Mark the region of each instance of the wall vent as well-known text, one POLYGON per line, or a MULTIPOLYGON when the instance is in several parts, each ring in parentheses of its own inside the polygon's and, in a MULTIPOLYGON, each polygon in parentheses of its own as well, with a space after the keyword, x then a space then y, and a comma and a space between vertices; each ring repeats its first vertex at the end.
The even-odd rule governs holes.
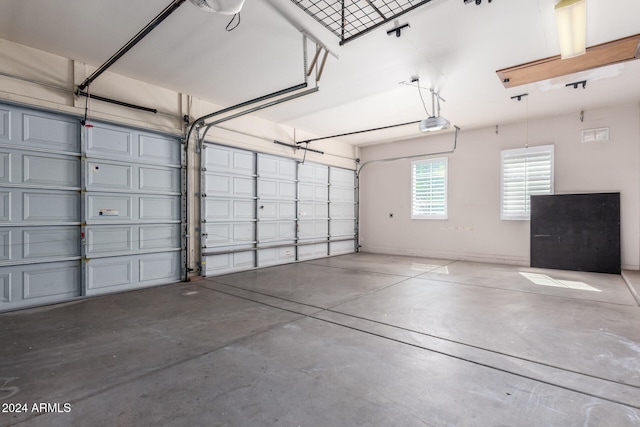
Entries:
POLYGON ((582 143, 609 141, 610 127, 604 127, 602 128, 587 129, 582 131, 582 143))

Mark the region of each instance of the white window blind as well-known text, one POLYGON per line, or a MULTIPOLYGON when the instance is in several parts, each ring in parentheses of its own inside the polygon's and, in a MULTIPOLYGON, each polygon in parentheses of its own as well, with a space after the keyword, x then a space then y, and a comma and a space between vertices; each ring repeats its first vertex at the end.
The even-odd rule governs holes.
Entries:
POLYGON ((447 158, 436 158, 438 159, 421 160, 412 162, 412 218, 417 219, 447 219, 447 158))
POLYGON ((538 194, 553 194, 553 183, 554 145, 546 145, 521 149, 505 150, 501 152, 501 220, 528 220, 530 216, 530 196, 538 194))

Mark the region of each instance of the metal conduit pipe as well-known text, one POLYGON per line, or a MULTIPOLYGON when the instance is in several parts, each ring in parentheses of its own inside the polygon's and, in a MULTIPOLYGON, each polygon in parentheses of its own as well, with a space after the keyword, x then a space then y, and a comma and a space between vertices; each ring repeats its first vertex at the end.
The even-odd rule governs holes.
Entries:
POLYGON ((460 129, 459 127, 454 125, 455 130, 454 143, 453 147, 451 150, 427 153, 405 156, 383 159, 377 159, 368 161, 362 164, 356 172, 356 207, 357 211, 356 220, 356 250, 359 251, 360 247, 359 240, 360 242, 360 232, 359 228, 360 224, 359 218, 360 184, 360 176, 364 167, 373 163, 412 159, 439 155, 450 154, 454 153, 457 147, 457 141, 460 129))
MULTIPOLYGON (((249 100, 202 116, 195 120, 190 126, 186 136, 187 145, 192 133, 195 128, 199 126, 204 126, 204 121, 212 117, 229 112, 247 106, 295 91, 301 89, 305 88, 309 85, 305 82, 291 87, 274 92, 273 93, 249 100)), ((197 138, 204 140, 204 136, 201 138, 197 138)))
POLYGON ((391 125, 374 128, 363 130, 355 131, 339 134, 329 136, 321 137, 300 141, 297 142, 297 144, 304 144, 312 142, 345 136, 347 136, 370 132, 398 127, 420 123, 420 120, 415 121, 404 123, 391 125))
POLYGON ((262 104, 229 116, 219 119, 204 126, 205 130, 200 138, 201 143, 205 139, 206 135, 210 128, 216 125, 248 114, 286 102, 317 92, 319 89, 318 87, 314 87, 296 94, 295 94, 269 102, 265 104, 262 104))

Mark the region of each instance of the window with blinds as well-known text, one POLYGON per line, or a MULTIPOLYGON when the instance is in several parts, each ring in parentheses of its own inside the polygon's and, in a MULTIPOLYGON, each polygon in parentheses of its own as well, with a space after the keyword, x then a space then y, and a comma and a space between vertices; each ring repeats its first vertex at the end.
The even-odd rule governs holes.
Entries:
POLYGON ((501 220, 530 220, 530 196, 540 194, 553 194, 554 184, 553 178, 554 162, 554 145, 548 145, 519 149, 505 150, 501 152, 501 220))
POLYGON ((412 219, 447 219, 447 158, 436 158, 438 159, 421 160, 412 162, 412 219))

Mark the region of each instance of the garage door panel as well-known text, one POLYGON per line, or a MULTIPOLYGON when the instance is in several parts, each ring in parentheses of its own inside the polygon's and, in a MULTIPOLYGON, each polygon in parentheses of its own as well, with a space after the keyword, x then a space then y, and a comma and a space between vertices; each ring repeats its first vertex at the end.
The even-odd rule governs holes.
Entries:
POLYGON ((126 252, 130 252, 134 250, 133 242, 134 230, 132 226, 113 226, 109 227, 87 227, 86 231, 87 247, 87 255, 91 257, 98 255, 119 253, 126 252))
POLYGON ((258 250, 258 266, 262 267, 281 264, 288 263, 295 261, 295 246, 288 246, 284 247, 262 249, 258 250))
POLYGON ((268 155, 258 154, 258 176, 261 178, 273 178, 285 181, 295 181, 296 177, 296 162, 290 159, 268 155))
POLYGON ((296 236, 295 231, 296 225, 294 221, 272 221, 268 222, 260 222, 258 225, 258 243, 261 245, 270 244, 278 242, 293 242, 296 236))
POLYGON ((11 201, 12 193, 9 191, 0 191, 0 223, 5 223, 10 221, 12 216, 11 211, 12 213, 11 206, 11 201))
POLYGON ((131 287, 133 284, 133 269, 134 258, 108 258, 106 259, 100 259, 90 260, 87 264, 87 293, 91 294, 111 292, 114 289, 106 289, 116 287, 131 287))
POLYGON ((23 271, 23 299, 28 299, 54 297, 70 297, 79 295, 79 283, 80 271, 78 262, 69 264, 63 264, 49 265, 28 271, 23 271))
POLYGON ((253 219, 255 215, 255 201, 251 200, 232 200, 218 199, 207 197, 205 201, 205 209, 207 213, 207 219, 212 220, 253 219))
POLYGON ((255 223, 241 223, 207 223, 205 227, 204 244, 206 248, 225 247, 239 247, 237 246, 252 247, 255 243, 255 223))
POLYGON ((336 255, 349 253, 353 253, 355 250, 355 240, 346 240, 348 241, 332 242, 330 244, 330 255, 336 255))
POLYGON ((139 248, 141 251, 165 249, 179 249, 181 236, 179 223, 174 225, 153 225, 139 226, 138 236, 139 248))
POLYGON ((87 191, 85 198, 86 244, 86 257, 84 277, 88 295, 94 295, 122 291, 175 282, 181 279, 182 239, 181 227, 182 209, 181 157, 182 143, 176 138, 106 123, 94 123, 94 127, 88 129, 85 172, 87 191))
POLYGON ((40 223, 76 223, 80 221, 80 200, 78 192, 45 191, 41 190, 15 188, 10 190, 0 191, 0 222, 9 223, 14 225, 40 223))
POLYGON ((79 227, 54 227, 44 227, 42 228, 30 228, 22 231, 22 235, 23 259, 27 260, 29 259, 71 257, 80 257, 79 236, 79 227))
POLYGON ((265 201, 261 200, 258 212, 258 218, 263 220, 278 219, 286 219, 295 220, 296 216, 296 205, 294 201, 265 201))
POLYGON ((255 189, 254 178, 238 176, 228 176, 212 174, 207 173, 205 176, 205 186, 207 196, 228 197, 244 197, 246 198, 255 196, 255 189))
POLYGON ((92 156, 113 158, 111 157, 133 159, 132 144, 133 133, 130 130, 118 129, 102 124, 95 124, 88 133, 88 137, 86 153, 92 156))
POLYGON ((331 167, 330 170, 330 181, 332 186, 338 186, 347 187, 353 189, 355 186, 355 175, 353 171, 339 168, 331 167))
POLYGON ((329 196, 329 192, 328 185, 325 183, 324 185, 316 184, 309 184, 300 182, 298 189, 298 197, 300 200, 313 201, 321 201, 328 202, 329 196))
POLYGON ((87 185, 88 189, 93 190, 101 189, 106 190, 134 190, 133 181, 133 167, 129 165, 107 163, 103 161, 89 161, 87 164, 87 185))
POLYGON ((11 273, 0 273, 0 311, 3 303, 7 303, 11 302, 12 298, 11 291, 11 273))
POLYGON ((204 256, 204 275, 216 275, 242 271, 255 267, 255 251, 247 251, 245 252, 236 252, 204 256))
POLYGON ((294 182, 265 179, 258 179, 258 197, 266 199, 287 199, 294 200, 296 197, 296 186, 294 182))
POLYGON ((138 135, 138 146, 137 159, 147 162, 154 163, 160 163, 170 165, 179 165, 180 153, 181 146, 175 139, 156 135, 142 133, 138 135))
POLYGON ((44 304, 64 301, 80 295, 80 261, 65 261, 26 265, 19 265, 0 267, 0 311, 22 308, 40 304, 44 304))
POLYGON ((110 221, 130 221, 134 219, 134 214, 132 210, 134 205, 134 197, 126 194, 87 194, 87 221, 99 221, 103 222, 110 221))
POLYGON ((354 203, 355 199, 354 189, 350 188, 336 187, 332 186, 330 192, 330 198, 331 202, 344 203, 354 203))
POLYGON ((155 167, 139 167, 139 184, 137 189, 141 191, 175 192, 180 192, 180 170, 175 168, 165 168, 163 169, 155 167))
POLYGON ((328 247, 327 243, 320 243, 318 244, 300 245, 298 248, 298 256, 299 260, 306 260, 319 258, 326 257, 328 253, 328 247))
POLYGON ((181 200, 182 187, 181 160, 182 143, 176 138, 106 123, 94 123, 92 128, 82 128, 79 118, 11 106, 1 106, 0 111, 0 184, 4 186, 0 192, 0 239, 0 311, 68 300, 95 290, 104 293, 178 281, 182 267, 181 200))
POLYGON ((180 262, 179 251, 172 253, 165 253, 146 255, 141 256, 138 260, 139 270, 139 283, 149 285, 174 282, 180 280, 180 262))
POLYGON ((330 210, 330 217, 333 219, 355 219, 355 205, 352 203, 332 203, 330 210))
POLYGON ((37 262, 43 260, 51 261, 55 259, 80 257, 79 232, 79 226, 56 226, 54 227, 15 227, 0 229, 0 243, 2 247, 0 251, 0 261, 11 263, 37 262))
POLYGON ((278 167, 279 159, 275 157, 263 155, 258 154, 258 175, 261 177, 279 177, 279 169, 278 167))
POLYGON ((329 232, 328 230, 329 226, 327 220, 305 220, 299 222, 298 238, 302 240, 312 240, 327 239, 329 232))
POLYGON ((134 165, 97 160, 87 161, 86 174, 87 190, 106 191, 112 191, 116 190, 146 192, 175 193, 180 192, 180 170, 176 168, 162 168, 155 166, 148 166, 134 165))
POLYGON ((255 154, 247 151, 233 149, 228 147, 215 146, 211 145, 205 145, 203 152, 203 161, 205 170, 214 170, 220 173, 250 175, 255 175, 255 154))
POLYGON ((205 190, 202 202, 205 225, 203 235, 203 275, 214 275, 305 259, 327 256, 330 225, 330 203, 343 203, 352 209, 348 217, 344 217, 344 207, 338 220, 345 220, 333 226, 332 239, 354 238, 354 171, 338 169, 311 163, 301 163, 293 159, 235 149, 205 143, 202 167, 202 180, 205 190), (233 234, 232 224, 251 218, 256 221, 252 229, 254 241, 240 241, 233 234), (234 202, 243 199, 255 198, 255 203, 247 206, 242 212, 232 209, 234 202), (244 180, 246 192, 239 192, 233 182, 238 179, 244 180), (240 171, 234 159, 244 159, 244 172, 240 171), (245 262, 236 262, 239 256, 245 256, 245 262), (252 251, 238 251, 239 244, 242 249, 246 248, 252 251), (212 226, 217 228, 213 237, 212 226))
POLYGON ((86 263, 86 269, 87 295, 98 295, 171 283, 181 280, 180 251, 173 252, 127 256, 90 259, 86 263))
POLYGON ((145 196, 139 196, 139 220, 146 221, 164 220, 166 221, 179 220, 180 216, 180 198, 177 196, 145 196))
POLYGON ((345 220, 332 220, 330 224, 330 237, 354 236, 355 234, 354 221, 349 219, 345 220))
POLYGON ((0 142, 7 143, 10 141, 11 127, 11 111, 6 109, 0 109, 0 142))
POLYGON ((326 185, 328 181, 329 171, 328 167, 324 165, 320 165, 311 163, 305 163, 300 165, 298 172, 298 177, 300 181, 317 183, 326 185))
POLYGON ((79 156, 75 156, 48 154, 38 154, 4 147, 0 147, 0 183, 10 184, 16 186, 47 187, 55 189, 80 188, 80 178, 79 174, 80 166, 79 156))
MULTIPOLYGON (((63 118, 59 116, 49 115, 45 113, 38 113, 22 112, 22 138, 19 142, 20 146, 27 148, 40 148, 50 150, 55 150, 69 152, 78 152, 80 143, 77 120, 63 118)), ((15 133, 12 135, 13 143, 18 142, 15 133)))
POLYGON ((67 157, 41 156, 29 154, 23 154, 23 183, 29 185, 64 187, 79 187, 79 180, 80 176, 79 172, 80 164, 78 158, 67 157))
POLYGON ((91 158, 119 159, 139 163, 157 164, 179 166, 180 160, 181 144, 174 138, 120 126, 103 123, 93 123, 93 127, 88 131, 86 154, 91 158))
POLYGON ((12 254, 12 235, 15 230, 9 229, 0 229, 0 245, 3 245, 0 248, 0 261, 10 261, 12 254))
POLYGON ((113 193, 109 194, 92 193, 87 195, 87 220, 94 222, 100 222, 104 223, 118 221, 116 222, 131 221, 135 222, 144 221, 179 221, 180 209, 180 196, 133 195, 113 193))
POLYGON ((14 215, 14 218, 21 218, 25 222, 76 222, 80 220, 80 202, 78 193, 66 192, 47 192, 36 190, 17 190, 12 192, 12 204, 16 210, 23 208, 22 215, 14 215), (13 203, 18 198, 22 198, 22 203, 13 203))
POLYGON ((298 216, 301 220, 310 219, 323 219, 327 220, 329 217, 329 207, 328 202, 299 202, 298 207, 298 216))
POLYGON ((112 256, 136 253, 155 252, 162 250, 174 250, 180 248, 180 224, 158 224, 154 225, 92 226, 86 227, 86 239, 87 255, 91 257, 108 255, 112 256))
POLYGON ((10 183, 10 170, 11 172, 10 164, 11 154, 5 150, 0 150, 0 183, 6 184, 10 183))

